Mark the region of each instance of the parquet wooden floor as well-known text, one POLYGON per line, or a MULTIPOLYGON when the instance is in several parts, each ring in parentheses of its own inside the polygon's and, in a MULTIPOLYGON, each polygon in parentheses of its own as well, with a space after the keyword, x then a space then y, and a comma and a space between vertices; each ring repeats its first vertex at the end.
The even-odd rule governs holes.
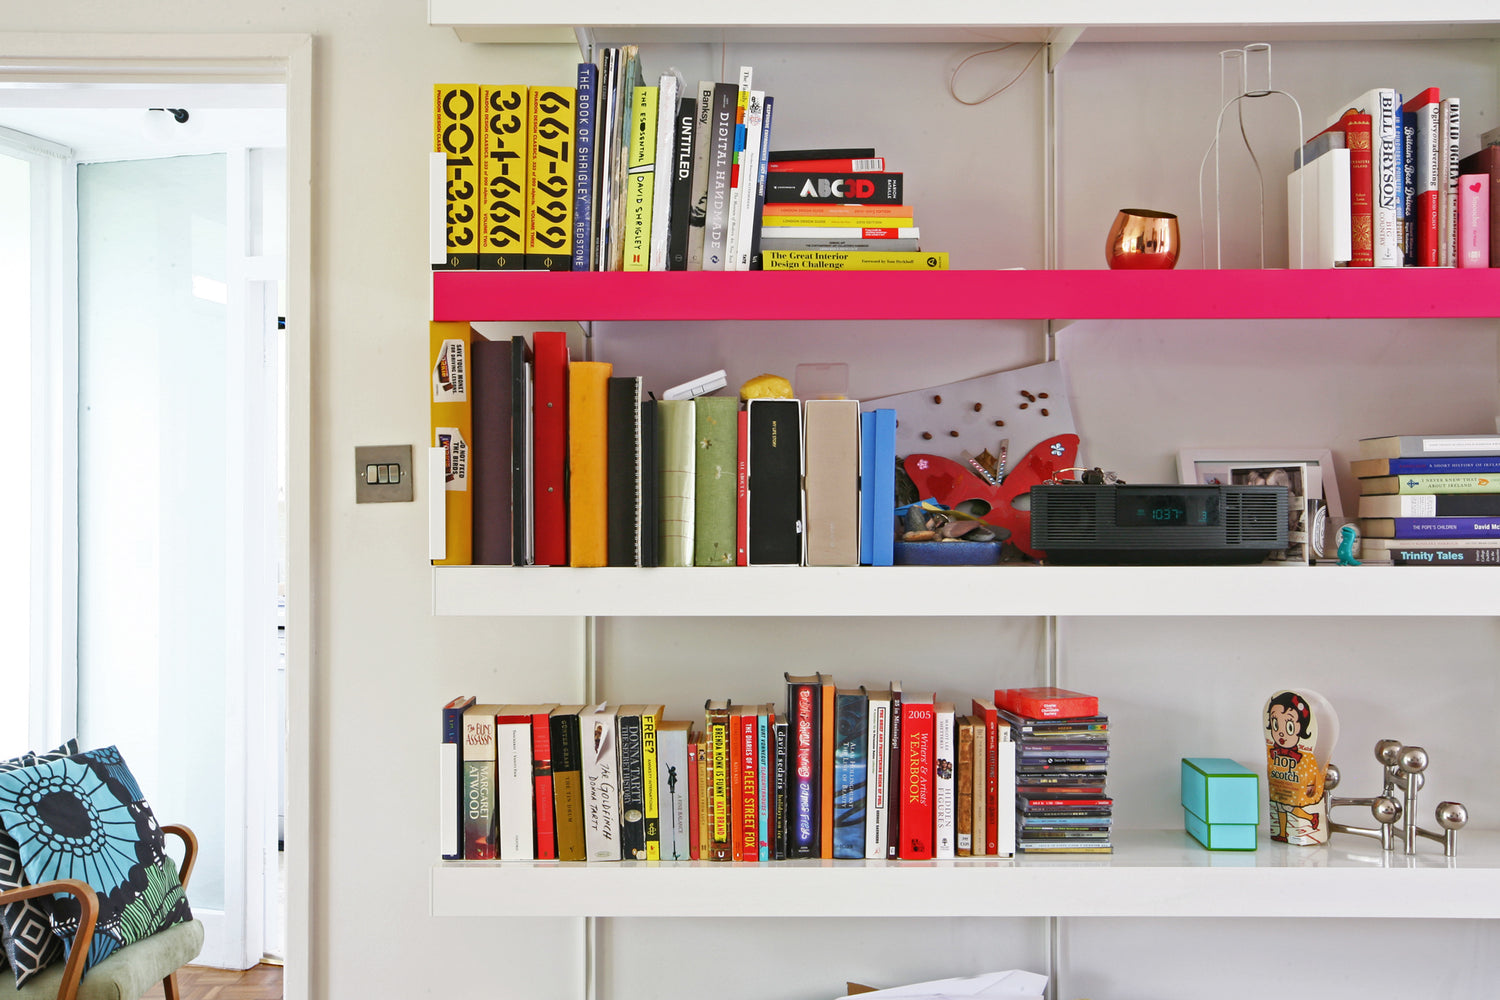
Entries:
MULTIPOLYGON (((181 1000, 282 1000, 282 967, 274 965, 261 964, 251 969, 240 972, 190 966, 180 970, 177 977, 181 1000)), ((144 995, 143 1000, 163 1000, 164 994, 162 984, 158 984, 144 995)))

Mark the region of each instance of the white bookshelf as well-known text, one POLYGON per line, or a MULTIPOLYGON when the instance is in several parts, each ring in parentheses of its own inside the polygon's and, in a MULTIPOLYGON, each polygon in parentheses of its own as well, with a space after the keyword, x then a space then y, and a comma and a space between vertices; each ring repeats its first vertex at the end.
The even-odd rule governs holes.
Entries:
POLYGON ((982 616, 1093 615, 1116 616, 1500 616, 1500 576, 1491 567, 1297 566, 1053 566, 1009 565, 994 567, 788 567, 702 568, 434 567, 433 612, 439 615, 486 616, 982 616))
POLYGON ((1209 852, 1179 830, 1115 831, 1112 855, 912 862, 856 861, 802 861, 767 864, 692 862, 624 862, 613 864, 542 862, 444 862, 431 869, 431 912, 437 916, 567 916, 634 917, 661 916, 835 917, 1071 916, 1082 917, 1273 917, 1286 914, 1286 898, 1297 897, 1300 917, 1500 918, 1500 834, 1460 832, 1460 857, 1446 860, 1437 845, 1424 842, 1419 855, 1383 854, 1375 841, 1339 837, 1329 848, 1295 848, 1262 840, 1256 852, 1209 852))

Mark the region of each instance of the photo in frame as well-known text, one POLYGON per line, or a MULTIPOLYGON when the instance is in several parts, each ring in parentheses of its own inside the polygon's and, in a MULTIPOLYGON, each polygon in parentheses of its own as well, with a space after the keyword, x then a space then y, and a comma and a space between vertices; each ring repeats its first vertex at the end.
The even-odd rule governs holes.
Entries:
POLYGON ((1178 452, 1179 481, 1185 484, 1227 484, 1231 482, 1230 469, 1304 467, 1303 488, 1305 501, 1299 506, 1294 503, 1293 510, 1302 510, 1304 561, 1335 558, 1337 530, 1345 522, 1332 455, 1329 449, 1283 447, 1261 448, 1219 447, 1214 448, 1184 449, 1178 452))
POLYGON ((1227 468, 1228 481, 1231 485, 1246 486, 1282 486, 1287 488, 1289 496, 1288 511, 1288 548, 1281 552, 1273 552, 1268 561, 1305 565, 1310 561, 1308 541, 1309 533, 1308 511, 1309 487, 1309 474, 1307 463, 1289 463, 1274 465, 1241 465, 1230 463, 1227 468))

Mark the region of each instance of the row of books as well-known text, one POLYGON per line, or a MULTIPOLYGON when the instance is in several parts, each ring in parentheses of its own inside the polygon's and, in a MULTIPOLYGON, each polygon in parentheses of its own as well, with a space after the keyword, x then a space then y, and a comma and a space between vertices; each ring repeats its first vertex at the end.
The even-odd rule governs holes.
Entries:
POLYGON ((440 826, 444 858, 472 860, 655 861, 774 861, 804 858, 914 860, 1012 855, 1019 836, 1047 851, 1108 850, 1109 805, 1098 772, 1075 770, 1073 761, 1049 750, 1066 730, 1070 754, 1094 754, 1108 732, 1094 700, 1087 719, 1036 719, 1046 704, 1088 697, 1049 689, 996 690, 994 700, 974 698, 969 715, 931 693, 904 693, 898 682, 883 690, 839 689, 828 675, 786 676, 786 707, 707 701, 701 728, 686 720, 667 720, 663 705, 493 705, 459 697, 443 708, 440 826), (1019 760, 1013 732, 1029 743, 1019 760))
POLYGON ((464 323, 431 323, 433 447, 444 449, 444 546, 435 564, 578 566, 892 565, 895 533, 895 410, 861 411, 859 401, 846 399, 749 399, 712 395, 681 399, 651 399, 640 377, 614 375, 610 363, 571 360, 565 334, 548 330, 491 342, 464 323))
POLYGON ((647 81, 635 46, 604 47, 598 63, 579 63, 574 86, 443 84, 434 86, 434 154, 443 160, 443 246, 433 248, 434 269, 537 270, 745 270, 820 267, 946 267, 946 254, 917 257, 919 233, 903 197, 903 174, 889 171, 873 148, 771 151, 774 98, 754 88, 752 67, 741 67, 737 83, 701 81, 690 91, 675 69, 647 81))
POLYGON ((1355 99, 1334 115, 1326 128, 1293 152, 1288 185, 1289 266, 1294 267, 1477 267, 1500 266, 1500 223, 1491 224, 1500 187, 1500 128, 1484 133, 1479 151, 1461 158, 1461 100, 1442 97, 1438 88, 1428 88, 1407 100, 1393 88, 1376 88, 1355 99))
POLYGON ((1500 565, 1500 435, 1475 435, 1406 435, 1364 439, 1360 443, 1359 458, 1351 463, 1351 470, 1360 480, 1359 514, 1363 536, 1361 561, 1399 565, 1500 565))

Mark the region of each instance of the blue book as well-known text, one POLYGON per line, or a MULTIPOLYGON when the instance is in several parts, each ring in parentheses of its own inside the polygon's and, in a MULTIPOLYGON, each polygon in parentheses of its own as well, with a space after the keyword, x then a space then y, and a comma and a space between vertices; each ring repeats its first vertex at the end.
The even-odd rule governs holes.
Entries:
POLYGON ((572 266, 574 271, 590 271, 595 138, 596 132, 596 100, 598 69, 592 62, 578 63, 576 86, 575 160, 572 266))
MULTIPOLYGON (((1415 204, 1417 111, 1401 111, 1399 115, 1402 156, 1402 230, 1403 266, 1412 267, 1418 266, 1416 240, 1415 204)), ((1398 107, 1402 104, 1398 98, 1398 107)))
POLYGON ((868 703, 864 689, 837 690, 835 697, 834 791, 833 808, 833 857, 840 859, 861 859, 865 857, 866 839, 868 703))
POLYGON ((874 443, 871 468, 873 473, 868 478, 868 491, 871 497, 872 509, 871 531, 872 555, 870 566, 893 566, 894 546, 894 529, 893 524, 896 482, 896 411, 891 408, 880 408, 871 412, 874 417, 874 443))
POLYGON ((1364 534, 1368 537, 1405 539, 1426 538, 1479 538, 1500 537, 1500 517, 1398 517, 1394 518, 1363 518, 1364 534))
POLYGON ((875 467, 874 452, 876 435, 874 411, 865 411, 860 414, 860 550, 859 561, 861 565, 873 565, 874 491, 872 487, 875 467))
POLYGON ((1500 455, 1488 456, 1418 457, 1356 460, 1350 464, 1356 476, 1363 478, 1392 475, 1425 474, 1471 474, 1500 473, 1500 455))
POLYGON ((771 707, 765 704, 757 714, 757 781, 758 803, 758 860, 764 862, 770 860, 770 843, 769 839, 770 827, 770 738, 768 713, 771 707))
MULTIPOLYGON (((1397 91, 1395 95, 1394 116, 1394 138, 1397 238, 1401 266, 1409 266, 1407 254, 1414 256, 1414 248, 1409 247, 1406 236, 1410 220, 1407 207, 1408 194, 1414 184, 1414 175, 1408 174, 1407 165, 1409 146, 1405 125, 1402 94, 1397 91)), ((1414 134, 1415 124, 1413 111, 1412 129, 1414 134)))

